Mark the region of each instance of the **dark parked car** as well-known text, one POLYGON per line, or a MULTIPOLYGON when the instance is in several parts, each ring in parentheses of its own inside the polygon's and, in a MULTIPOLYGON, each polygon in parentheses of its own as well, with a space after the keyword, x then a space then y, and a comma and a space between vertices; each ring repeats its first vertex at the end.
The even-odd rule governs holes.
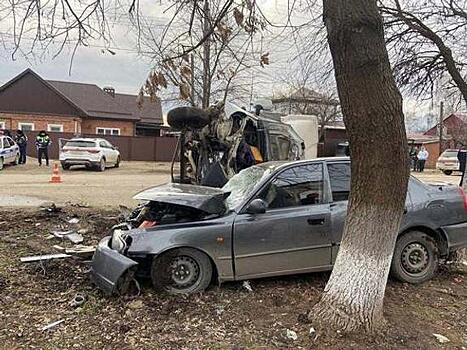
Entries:
MULTIPOLYGON (((247 168, 236 175, 221 189, 171 183, 149 189, 138 194, 135 198, 146 202, 129 217, 127 222, 114 228, 113 234, 100 242, 93 258, 92 275, 96 284, 108 293, 124 291, 134 274, 150 276, 155 288, 173 293, 190 293, 204 290, 215 277, 220 282, 327 270, 331 270, 337 254, 345 220, 350 183, 350 162, 348 158, 329 158, 306 161, 265 163, 247 168)), ((412 177, 409 183, 406 210, 397 243, 391 269, 393 276, 402 281, 420 283, 432 277, 437 267, 439 257, 445 257, 457 249, 467 245, 467 198, 460 188, 447 185, 427 185, 412 177)))

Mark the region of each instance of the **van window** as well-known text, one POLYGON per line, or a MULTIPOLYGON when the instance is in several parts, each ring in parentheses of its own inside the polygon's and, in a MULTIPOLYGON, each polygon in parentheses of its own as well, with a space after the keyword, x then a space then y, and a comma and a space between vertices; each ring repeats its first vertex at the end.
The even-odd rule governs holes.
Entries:
POLYGON ((328 170, 333 199, 334 202, 340 201, 344 201, 348 200, 350 191, 351 170, 350 163, 332 163, 328 165, 328 170))
POLYGON ((289 140, 285 137, 281 135, 274 134, 270 134, 270 139, 272 160, 288 160, 289 158, 291 144, 289 140))

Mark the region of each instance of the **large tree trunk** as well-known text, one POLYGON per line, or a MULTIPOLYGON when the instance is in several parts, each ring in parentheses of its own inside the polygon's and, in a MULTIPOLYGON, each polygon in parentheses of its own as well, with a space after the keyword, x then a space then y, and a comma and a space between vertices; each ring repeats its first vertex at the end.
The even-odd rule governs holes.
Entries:
POLYGON ((383 324, 383 299, 396 238, 403 212, 409 173, 408 155, 401 96, 393 78, 384 39, 382 20, 375 0, 324 0, 324 19, 328 34, 328 41, 331 51, 340 101, 349 138, 352 163, 352 180, 348 211, 343 237, 333 271, 321 299, 310 314, 310 318, 347 331, 362 330, 373 331, 383 324))

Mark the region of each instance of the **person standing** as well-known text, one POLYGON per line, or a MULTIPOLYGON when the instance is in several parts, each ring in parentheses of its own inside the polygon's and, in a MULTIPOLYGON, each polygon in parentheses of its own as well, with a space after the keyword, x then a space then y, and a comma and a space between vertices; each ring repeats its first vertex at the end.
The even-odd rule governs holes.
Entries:
POLYGON ((412 147, 409 154, 410 156, 412 167, 414 172, 417 171, 418 167, 417 161, 418 162, 417 156, 418 152, 418 148, 416 147, 412 147))
POLYGON ((37 134, 35 145, 36 143, 38 163, 39 161, 39 166, 43 165, 42 164, 42 157, 44 157, 46 162, 46 166, 49 166, 48 147, 50 146, 51 142, 49 135, 44 131, 46 130, 41 130, 38 135, 37 134))
POLYGON ((26 155, 27 141, 28 141, 27 137, 22 130, 17 130, 16 133, 15 138, 15 142, 18 144, 20 153, 19 164, 26 164, 26 155))
POLYGON ((417 155, 418 161, 418 171, 423 173, 425 165, 426 161, 428 158, 429 154, 425 147, 423 145, 417 155))
POLYGON ((459 161, 459 170, 460 170, 462 174, 461 176, 460 185, 458 186, 462 187, 463 185, 464 178, 466 169, 467 157, 467 151, 463 145, 459 150, 458 153, 457 157, 459 161))

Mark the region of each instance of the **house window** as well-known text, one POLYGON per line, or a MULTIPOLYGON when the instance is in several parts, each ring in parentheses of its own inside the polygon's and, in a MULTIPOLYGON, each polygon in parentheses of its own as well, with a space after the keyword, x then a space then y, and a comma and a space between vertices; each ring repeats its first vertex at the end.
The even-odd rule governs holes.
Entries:
POLYGON ((63 132, 63 125, 61 124, 48 124, 47 128, 49 132, 63 132))
POLYGON ((120 135, 120 129, 118 128, 96 127, 96 134, 103 135, 112 135, 116 136, 120 135))
POLYGON ((6 123, 4 121, 0 121, 0 129, 5 129, 6 127, 6 123))
POLYGON ((18 123, 18 129, 22 130, 23 131, 34 131, 34 123, 20 123, 22 122, 18 123))

